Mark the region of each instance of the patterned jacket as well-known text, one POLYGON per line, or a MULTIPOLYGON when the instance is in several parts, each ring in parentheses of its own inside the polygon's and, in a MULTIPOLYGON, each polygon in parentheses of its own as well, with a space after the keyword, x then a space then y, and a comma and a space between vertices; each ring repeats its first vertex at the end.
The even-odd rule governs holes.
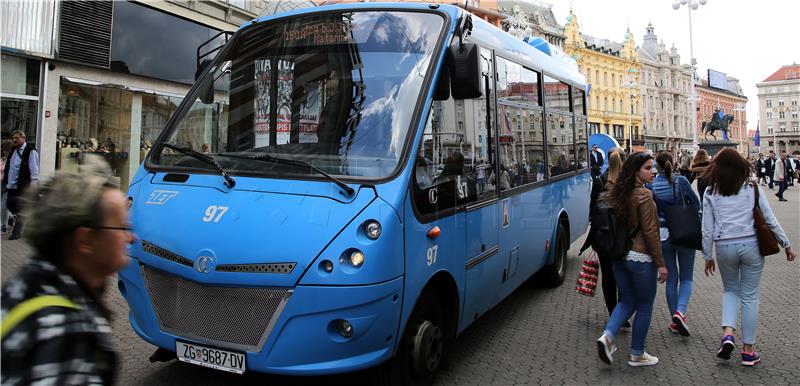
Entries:
POLYGON ((2 287, 2 316, 5 327, 9 315, 19 305, 27 300, 46 295, 55 295, 72 304, 75 308, 52 306, 38 309, 2 333, 2 371, 0 378, 2 386, 35 384, 48 385, 107 385, 113 383, 117 357, 111 346, 111 330, 105 311, 90 293, 62 268, 41 260, 34 260, 2 287))

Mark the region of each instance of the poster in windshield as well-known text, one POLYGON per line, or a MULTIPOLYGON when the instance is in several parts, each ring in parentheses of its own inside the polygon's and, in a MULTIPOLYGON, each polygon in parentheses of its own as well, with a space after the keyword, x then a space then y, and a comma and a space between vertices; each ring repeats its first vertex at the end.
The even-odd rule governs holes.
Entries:
POLYGON ((269 146, 270 113, 271 64, 270 60, 255 60, 255 84, 256 88, 255 105, 255 147, 269 146))
POLYGON ((317 143, 318 139, 317 135, 319 123, 320 109, 320 98, 323 82, 311 82, 305 86, 306 93, 300 109, 299 132, 299 143, 317 143))
POLYGON ((278 60, 278 69, 277 86, 278 92, 277 97, 278 101, 277 116, 277 124, 276 131, 277 135, 276 144, 279 145, 290 143, 291 131, 292 113, 291 109, 294 74, 294 62, 278 60))

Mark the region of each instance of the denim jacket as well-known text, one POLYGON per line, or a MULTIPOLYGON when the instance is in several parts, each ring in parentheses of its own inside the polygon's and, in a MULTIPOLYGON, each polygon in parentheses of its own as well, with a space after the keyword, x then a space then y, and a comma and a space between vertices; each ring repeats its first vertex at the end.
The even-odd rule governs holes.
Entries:
POLYGON ((648 187, 652 191, 658 212, 659 221, 662 228, 666 227, 666 221, 664 212, 664 208, 671 205, 680 203, 680 197, 688 204, 692 205, 699 210, 701 205, 697 196, 688 180, 682 176, 673 174, 673 183, 671 184, 665 175, 659 174, 648 187))
MULTIPOLYGON (((752 209, 755 203, 754 190, 752 185, 748 181, 735 195, 723 196, 718 193, 712 194, 710 186, 704 194, 702 227, 703 241, 703 256, 705 260, 712 260, 712 242, 751 237, 755 238, 754 222, 752 209)), ((786 234, 773 213, 762 189, 759 186, 759 206, 767 224, 774 234, 781 247, 785 248, 791 245, 786 234)))

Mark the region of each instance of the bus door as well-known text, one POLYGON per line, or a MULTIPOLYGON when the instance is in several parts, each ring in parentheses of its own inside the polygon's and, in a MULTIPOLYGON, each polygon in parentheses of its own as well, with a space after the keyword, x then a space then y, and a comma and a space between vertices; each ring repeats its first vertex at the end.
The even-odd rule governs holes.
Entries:
POLYGON ((491 51, 483 49, 481 53, 484 90, 482 98, 455 101, 456 121, 463 119, 465 134, 465 151, 468 159, 466 177, 466 196, 463 200, 466 214, 466 251, 464 264, 466 293, 460 328, 464 328, 495 305, 501 298, 498 290, 504 283, 507 265, 498 254, 498 232, 500 223, 497 210, 498 178, 494 152, 496 137, 494 126, 495 94, 491 51), (463 116, 458 114, 463 110, 463 116))

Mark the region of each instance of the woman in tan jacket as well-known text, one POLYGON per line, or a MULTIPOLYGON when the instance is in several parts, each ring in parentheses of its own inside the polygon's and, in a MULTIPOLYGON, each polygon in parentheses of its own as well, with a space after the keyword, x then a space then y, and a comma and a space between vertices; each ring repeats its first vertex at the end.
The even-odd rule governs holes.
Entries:
POLYGON ((649 329, 656 292, 657 282, 662 283, 666 281, 667 271, 662 254, 657 210, 651 191, 643 186, 653 180, 655 173, 653 158, 650 153, 636 152, 624 162, 620 176, 610 193, 610 201, 616 213, 626 224, 633 235, 633 245, 625 259, 613 260, 613 269, 620 295, 619 302, 613 311, 601 337, 597 340, 598 352, 601 360, 608 364, 612 363, 612 355, 616 350, 615 337, 624 323, 635 313, 633 324, 629 365, 634 367, 656 365, 659 359, 645 352, 645 340, 649 329))

